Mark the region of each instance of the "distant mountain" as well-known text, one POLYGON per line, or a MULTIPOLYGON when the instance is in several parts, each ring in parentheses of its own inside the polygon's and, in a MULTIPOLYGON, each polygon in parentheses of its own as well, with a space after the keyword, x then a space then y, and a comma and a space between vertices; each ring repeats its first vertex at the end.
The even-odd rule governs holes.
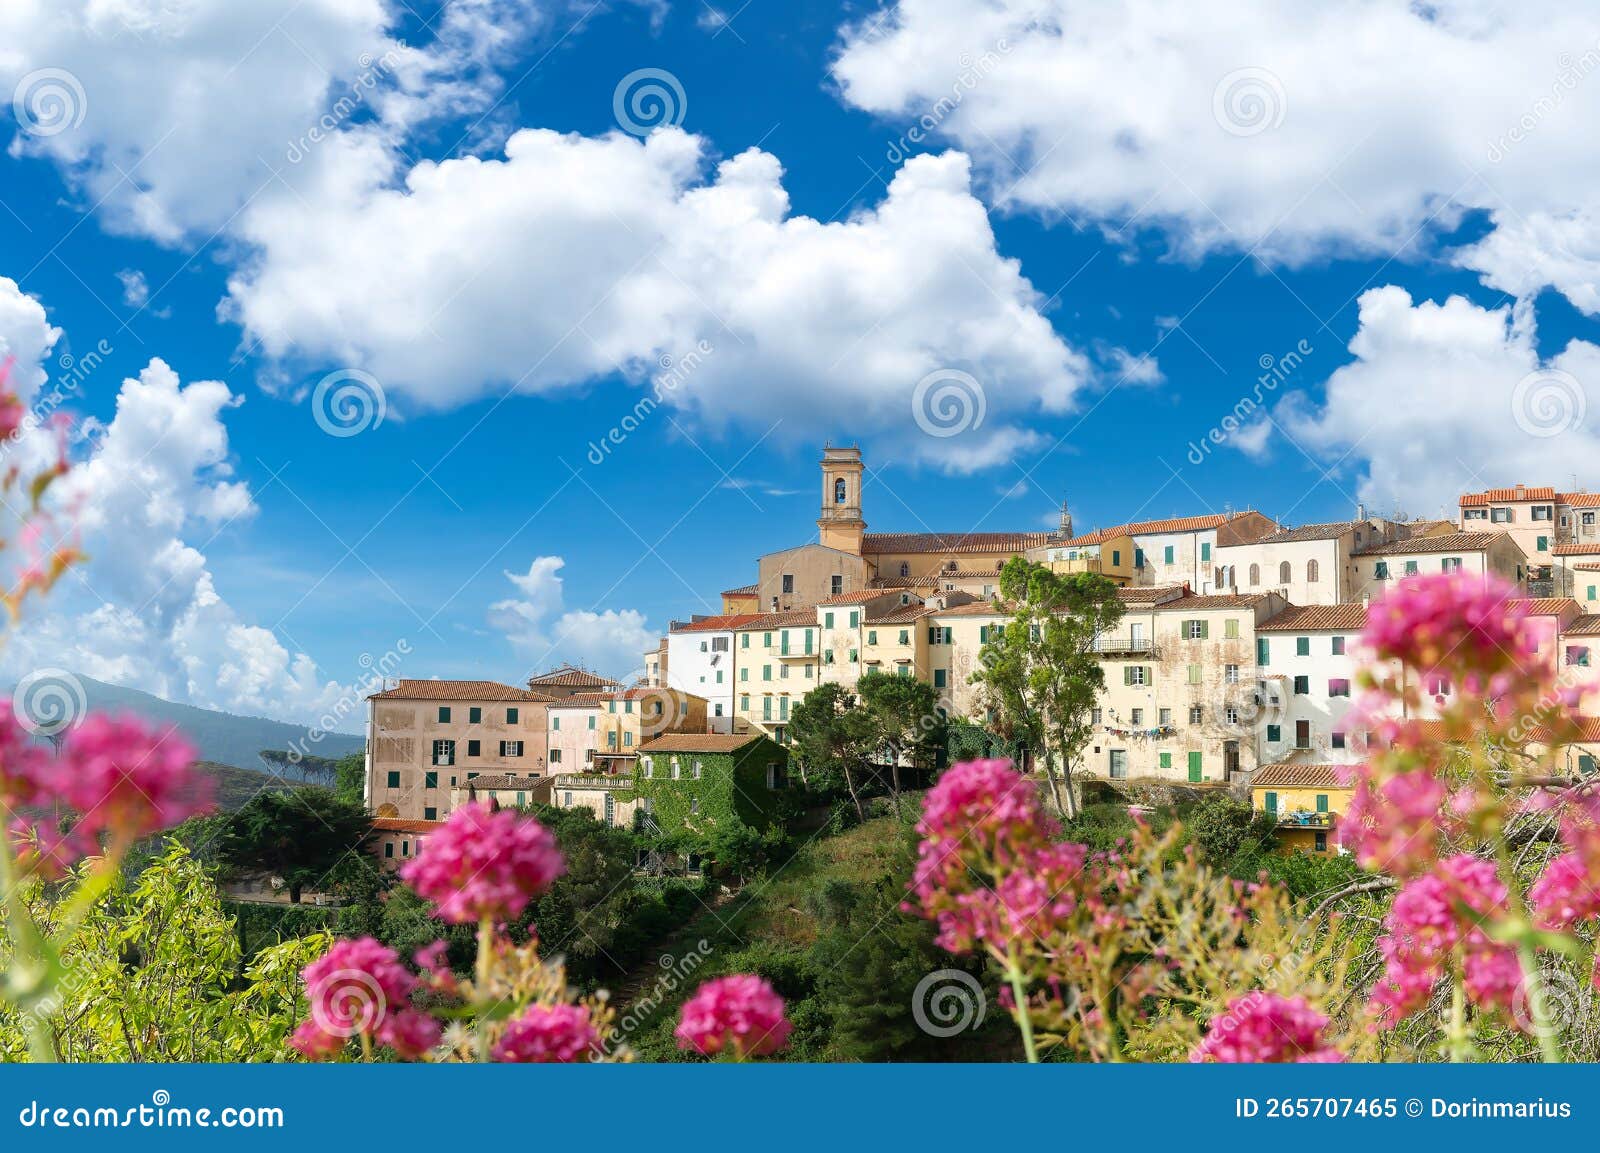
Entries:
POLYGON ((326 734, 315 744, 308 744, 308 730, 304 727, 258 717, 242 716, 168 701, 145 692, 102 682, 76 674, 91 711, 131 712, 153 723, 174 724, 197 749, 200 760, 261 772, 266 771, 258 754, 263 749, 286 749, 295 746, 312 755, 336 758, 361 749, 364 743, 360 735, 326 734))
POLYGON ((196 764, 198 770, 213 778, 216 783, 214 795, 219 812, 231 812, 239 809, 260 792, 296 788, 300 782, 289 781, 277 776, 269 776, 262 772, 254 772, 228 765, 203 761, 196 764))

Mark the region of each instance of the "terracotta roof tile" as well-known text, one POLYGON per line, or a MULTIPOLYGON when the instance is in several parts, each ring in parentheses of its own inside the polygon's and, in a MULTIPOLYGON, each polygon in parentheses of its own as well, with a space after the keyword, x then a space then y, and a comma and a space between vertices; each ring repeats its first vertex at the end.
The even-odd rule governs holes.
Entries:
POLYGON ((541 685, 551 687, 591 687, 595 688, 620 686, 619 682, 571 665, 566 665, 541 675, 529 679, 529 687, 541 685))
POLYGON ((448 680, 402 679, 395 688, 368 695, 368 699, 391 700, 458 701, 515 701, 548 702, 552 699, 548 695, 517 688, 497 682, 481 680, 448 680))
POLYGON ((1118 598, 1124 603, 1159 603, 1178 598, 1185 594, 1184 586, 1178 585, 1166 585, 1164 586, 1144 586, 1122 587, 1117 589, 1118 598))
POLYGON ((976 601, 971 603, 951 606, 937 611, 933 615, 940 617, 956 616, 960 617, 973 616, 1012 616, 1013 609, 1002 605, 998 606, 989 601, 976 601))
POLYGON ((1459 501, 1460 507, 1475 507, 1493 503, 1501 503, 1517 501, 1552 500, 1557 496, 1553 487, 1526 488, 1496 488, 1477 493, 1462 494, 1459 501))
POLYGON ((1579 608, 1578 602, 1572 598, 1513 598, 1508 601, 1509 605, 1516 606, 1529 616, 1560 616, 1570 610, 1579 608))
POLYGON ((892 595, 893 590, 877 589, 863 589, 835 594, 823 599, 819 603, 825 605, 861 604, 877 598, 892 595))
POLYGON ((372 822, 372 826, 375 831, 388 832, 428 833, 442 826, 443 822, 398 818, 375 818, 372 822))
POLYGON ((938 611, 935 607, 923 604, 899 607, 879 617, 868 617, 864 623, 870 625, 889 625, 913 622, 938 611))
POLYGON ((868 533, 863 535, 862 553, 866 555, 934 553, 939 554, 1017 552, 1050 542, 1051 534, 1047 532, 990 532, 944 533, 930 532, 926 533, 868 533))
POLYGON ((451 788, 465 793, 470 787, 481 790, 502 790, 509 789, 549 793, 549 777, 527 776, 502 773, 485 773, 465 780, 451 788))
POLYGON ((1595 636, 1600 635, 1600 614, 1585 614, 1578 617, 1562 632, 1564 636, 1595 636))
POLYGON ((708 616, 679 625, 671 630, 676 633, 723 631, 731 631, 745 626, 767 614, 755 613, 723 614, 708 616))
POLYGON ((739 626, 737 631, 762 631, 787 627, 817 626, 817 617, 814 609, 803 609, 784 612, 761 614, 751 619, 747 624, 739 626))
POLYGON ((740 596, 757 595, 759 591, 759 584, 750 584, 744 586, 723 590, 721 595, 726 596, 740 596))
POLYGON ((665 734, 639 746, 639 753, 703 752, 714 753, 733 752, 763 738, 763 734, 755 732, 741 734, 705 734, 675 733, 665 734))
POLYGON ((1559 544, 1554 546, 1551 551, 1554 556, 1582 556, 1600 554, 1600 543, 1592 543, 1559 544))
POLYGON ((1368 607, 1360 602, 1331 605, 1293 606, 1256 626, 1257 632, 1300 632, 1323 631, 1360 632, 1366 627, 1368 607))
POLYGON ((1571 507, 1580 508, 1587 508, 1600 507, 1600 493, 1576 492, 1558 494, 1558 499, 1571 507))
POLYGON ((585 708, 597 708, 610 697, 607 693, 576 693, 564 698, 553 700, 549 703, 548 709, 585 708))
POLYGON ((1339 521, 1308 524, 1293 528, 1284 529, 1261 538, 1248 544, 1268 544, 1293 543, 1336 539, 1366 525, 1366 521, 1339 521))
POLYGON ((1260 593, 1241 593, 1237 594, 1207 595, 1190 594, 1167 601, 1157 602, 1154 607, 1160 610, 1207 610, 1252 607, 1266 600, 1268 594, 1260 593))
POLYGON ((1486 549, 1503 540, 1509 539, 1509 534, 1502 532, 1459 532, 1445 535, 1416 537, 1376 545, 1355 551, 1354 556, 1366 556, 1410 555, 1439 552, 1474 551, 1486 549))
POLYGON ((1354 786, 1341 783, 1340 772, 1352 772, 1357 766, 1340 766, 1325 764, 1279 762, 1259 766, 1251 779, 1251 788, 1274 787, 1351 788, 1354 786))

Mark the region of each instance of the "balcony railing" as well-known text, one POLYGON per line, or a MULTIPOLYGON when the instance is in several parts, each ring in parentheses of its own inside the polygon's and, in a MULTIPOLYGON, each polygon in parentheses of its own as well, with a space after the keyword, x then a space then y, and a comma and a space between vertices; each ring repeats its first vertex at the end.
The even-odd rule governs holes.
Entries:
POLYGON ((1160 656, 1160 650, 1151 638, 1122 636, 1120 637, 1095 637, 1092 648, 1094 652, 1105 654, 1122 653, 1154 656, 1160 656))
POLYGON ((1277 813, 1277 823, 1280 828, 1297 828, 1328 829, 1333 826, 1336 814, 1321 812, 1301 812, 1281 813, 1277 813))

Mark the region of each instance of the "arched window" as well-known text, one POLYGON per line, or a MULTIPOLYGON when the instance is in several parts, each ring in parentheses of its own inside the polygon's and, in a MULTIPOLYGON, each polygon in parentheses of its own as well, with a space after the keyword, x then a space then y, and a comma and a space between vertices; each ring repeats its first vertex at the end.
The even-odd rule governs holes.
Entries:
POLYGON ((1259 564, 1251 564, 1249 567, 1249 583, 1251 587, 1258 587, 1260 583, 1260 568, 1259 564))
POLYGON ((1306 567, 1306 579, 1308 583, 1318 582, 1319 576, 1319 569, 1318 562, 1314 559, 1308 561, 1306 567))
POLYGON ((1283 561, 1279 567, 1279 581, 1280 585, 1287 585, 1291 582, 1292 576, 1291 564, 1287 561, 1283 561))
POLYGON ((910 567, 908 562, 902 562, 899 567, 899 574, 902 578, 909 577, 910 571, 910 567))
POLYGON ((847 487, 846 480, 842 477, 836 479, 834 486, 834 500, 836 504, 842 504, 846 503, 847 497, 847 487))

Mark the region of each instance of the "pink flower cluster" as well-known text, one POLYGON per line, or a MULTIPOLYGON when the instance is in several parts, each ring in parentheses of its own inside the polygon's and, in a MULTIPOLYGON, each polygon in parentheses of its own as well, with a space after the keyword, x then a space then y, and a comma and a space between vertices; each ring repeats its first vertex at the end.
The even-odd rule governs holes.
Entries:
POLYGON ((1364 640, 1379 658, 1397 660, 1426 674, 1442 667, 1463 673, 1467 688, 1481 695, 1498 695, 1525 664, 1524 611, 1510 601, 1515 591, 1504 582, 1461 571, 1408 576, 1369 611, 1364 640))
POLYGON ((0 806, 12 812, 50 809, 63 812, 60 817, 15 817, 9 831, 23 868, 56 878, 83 858, 100 851, 100 836, 107 835, 121 847, 213 808, 211 779, 194 771, 194 749, 171 728, 155 729, 130 716, 91 715, 68 733, 57 756, 32 741, 7 702, 0 703, 0 806))
POLYGON ((1386 933, 1377 942, 1386 969, 1373 993, 1371 1006, 1383 1027, 1389 1027, 1425 1007, 1436 984, 1448 972, 1453 957, 1459 955, 1461 976, 1467 997, 1478 1006, 1509 1009, 1522 976, 1513 948, 1489 939, 1481 923, 1503 909, 1510 893, 1492 863, 1463 853, 1440 862, 1434 871, 1417 876, 1401 887, 1385 920, 1386 933))
POLYGON ((1425 871, 1437 858, 1443 820, 1442 814, 1448 794, 1445 784, 1427 770, 1406 771, 1382 781, 1374 781, 1366 765, 1356 769, 1357 777, 1351 800, 1338 825, 1340 839, 1363 867, 1407 877, 1425 871))
POLYGON ((435 904, 435 915, 451 923, 508 922, 519 916, 533 898, 546 891, 566 869, 553 834, 541 824, 512 810, 494 811, 480 802, 457 809, 440 828, 430 835, 419 855, 401 869, 401 877, 421 896, 435 904))
POLYGON ((910 888, 917 901, 911 909, 937 922, 940 946, 956 954, 987 946, 1004 952, 1009 944, 1045 937, 1076 911, 1088 851, 1082 845, 1051 842, 1060 827, 1043 813, 1037 788, 1005 760, 979 760, 952 765, 926 797, 917 830, 922 838, 910 888))
POLYGON ((704 983, 682 1007, 680 1022, 675 1032, 679 1047, 710 1056, 729 1049, 739 1059, 773 1053, 785 1047, 792 1026, 785 1016, 785 1003, 766 980, 754 975, 743 974, 714 979, 704 983))
POLYGON ((331 1057, 340 1052, 351 1038, 359 1036, 390 1047, 403 1059, 412 1060, 436 1046, 442 1033, 438 1021, 410 1005, 410 997, 419 986, 418 979, 401 964, 395 952, 370 937, 336 942, 323 957, 307 966, 302 973, 312 1014, 294 1033, 289 1044, 303 1054, 314 1059, 331 1057))
MULTIPOLYGON (((1561 833, 1568 850, 1551 860, 1542 874, 1529 889, 1528 898, 1541 927, 1566 931, 1580 923, 1600 916, 1600 796, 1590 789, 1569 798, 1561 823, 1561 833)), ((1600 961, 1596 963, 1600 975, 1600 961)))
POLYGON ((493 1051, 493 1059, 498 1062, 529 1063, 569 1063, 578 1061, 599 1046, 600 1038, 586 1007, 578 1005, 533 1005, 510 1022, 493 1051))
POLYGON ((1344 1061, 1343 1054, 1322 1039, 1329 1019, 1312 1008, 1304 997, 1285 997, 1273 993, 1253 992, 1231 1000, 1222 1014, 1211 1021, 1207 1034, 1190 1056, 1190 1061, 1228 1063, 1335 1063, 1344 1061))

